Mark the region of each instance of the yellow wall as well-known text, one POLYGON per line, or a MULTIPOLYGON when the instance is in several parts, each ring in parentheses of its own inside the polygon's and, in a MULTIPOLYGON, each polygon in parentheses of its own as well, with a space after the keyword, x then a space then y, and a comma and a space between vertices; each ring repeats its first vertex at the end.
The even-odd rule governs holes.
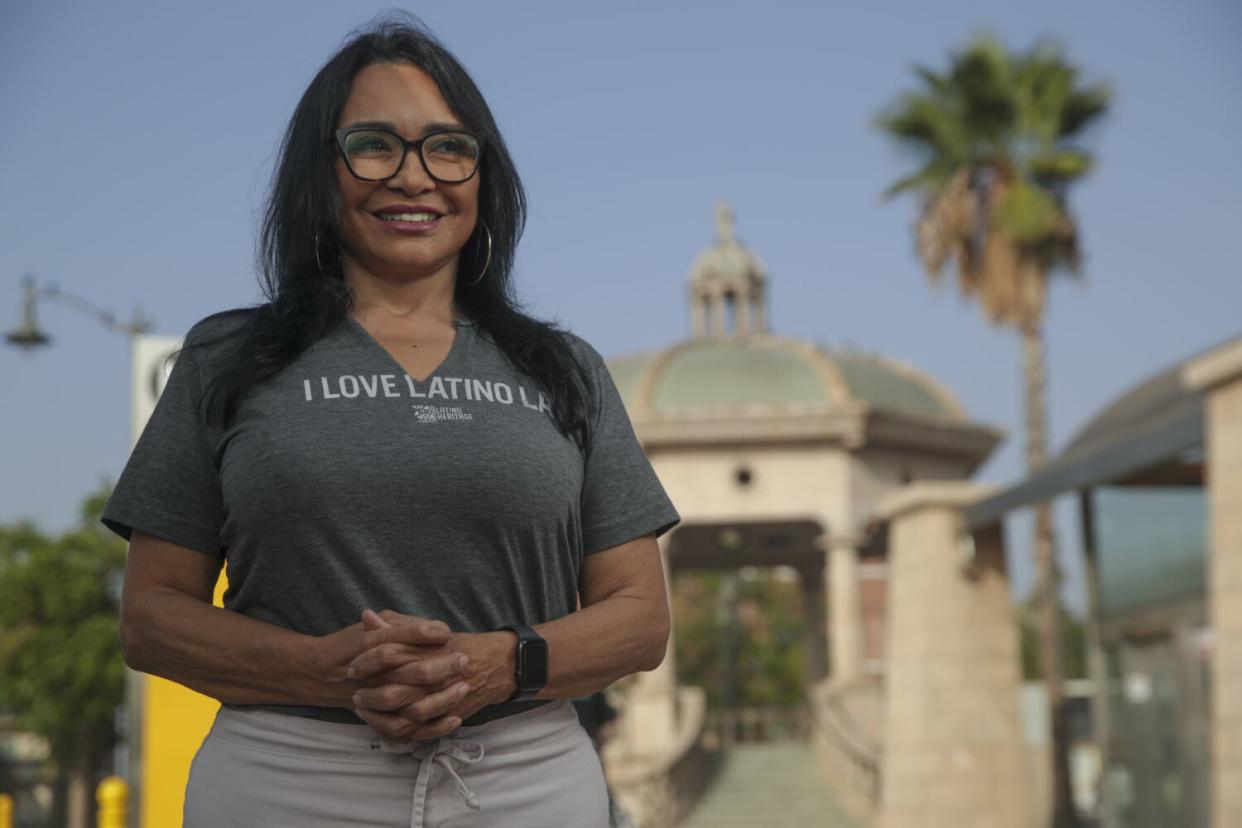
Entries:
MULTIPOLYGON (((147 674, 143 679, 143 693, 141 737, 141 771, 139 816, 141 828, 167 828, 181 825, 185 788, 191 761, 209 729, 219 706, 218 702, 172 682, 147 674)), ((220 607, 227 583, 223 574, 216 587, 214 603, 220 607)))

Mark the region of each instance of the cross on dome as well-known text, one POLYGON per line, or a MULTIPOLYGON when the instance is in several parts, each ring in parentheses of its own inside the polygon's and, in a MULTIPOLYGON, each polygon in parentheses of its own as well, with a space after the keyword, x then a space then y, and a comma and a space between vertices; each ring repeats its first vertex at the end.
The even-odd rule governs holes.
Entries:
POLYGON ((717 203, 716 210, 716 221, 717 239, 720 244, 735 244, 734 219, 732 211, 727 202, 722 200, 717 203))
POLYGON ((692 328, 695 337, 742 336, 765 333, 766 329, 766 271, 759 259, 739 242, 736 236, 734 214, 728 203, 722 200, 715 207, 716 242, 696 258, 690 272, 692 328))

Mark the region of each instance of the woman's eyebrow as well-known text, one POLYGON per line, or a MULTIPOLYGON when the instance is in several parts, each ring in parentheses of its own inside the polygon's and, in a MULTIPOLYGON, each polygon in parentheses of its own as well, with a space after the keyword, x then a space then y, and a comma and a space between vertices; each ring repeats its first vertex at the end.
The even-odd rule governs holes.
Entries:
MULTIPOLYGON (((396 125, 390 122, 382 121, 359 121, 347 125, 345 129, 383 129, 399 135, 401 134, 396 125)), ((422 132, 424 135, 432 132, 446 130, 459 130, 464 129, 463 124, 450 122, 432 122, 424 125, 422 132)))

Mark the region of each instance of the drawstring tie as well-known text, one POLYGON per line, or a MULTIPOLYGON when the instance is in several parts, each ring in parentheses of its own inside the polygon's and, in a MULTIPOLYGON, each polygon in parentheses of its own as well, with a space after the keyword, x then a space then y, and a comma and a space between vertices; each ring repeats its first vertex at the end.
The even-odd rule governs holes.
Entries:
POLYGON ((454 781, 457 790, 469 808, 476 811, 480 807, 477 797, 464 783, 454 766, 454 762, 470 765, 478 763, 484 756, 484 746, 477 741, 452 739, 448 735, 437 739, 410 743, 394 743, 383 739, 381 748, 387 753, 411 754, 420 761, 411 813, 411 828, 423 828, 424 817, 432 767, 436 764, 440 765, 454 781))

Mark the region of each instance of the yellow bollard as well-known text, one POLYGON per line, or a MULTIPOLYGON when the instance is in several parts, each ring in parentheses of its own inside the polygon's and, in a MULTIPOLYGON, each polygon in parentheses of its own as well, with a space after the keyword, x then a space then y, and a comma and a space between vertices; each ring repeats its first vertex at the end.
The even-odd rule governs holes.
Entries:
POLYGON ((98 786, 96 794, 98 807, 97 822, 97 828, 126 828, 127 820, 128 786, 124 779, 114 776, 104 779, 98 786))
POLYGON ((14 811, 13 797, 8 794, 0 794, 0 828, 13 828, 13 809, 14 811))

